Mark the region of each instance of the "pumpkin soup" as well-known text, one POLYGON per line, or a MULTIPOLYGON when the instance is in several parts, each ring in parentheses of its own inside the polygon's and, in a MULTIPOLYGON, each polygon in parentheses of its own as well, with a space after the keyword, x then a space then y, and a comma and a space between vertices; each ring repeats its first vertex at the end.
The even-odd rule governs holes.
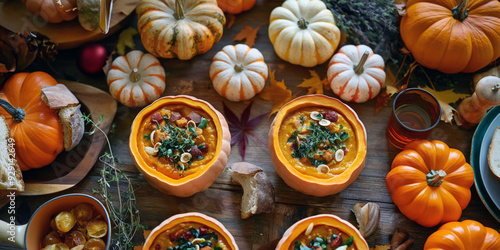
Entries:
POLYGON ((310 107, 297 110, 284 119, 279 132, 279 143, 284 155, 293 167, 303 174, 325 179, 333 177, 340 174, 350 166, 356 157, 357 151, 357 144, 352 127, 343 115, 333 110, 321 107, 310 107))
POLYGON ((205 112, 190 107, 185 105, 174 104, 164 106, 156 112, 153 112, 144 119, 137 138, 141 156, 150 167, 173 179, 179 179, 194 173, 205 166, 215 155, 217 136, 215 124, 205 112))
POLYGON ((212 250, 230 250, 227 240, 216 231, 202 224, 193 222, 187 222, 178 224, 171 228, 161 233, 156 237, 151 245, 150 250, 185 250, 189 249, 212 250))
POLYGON ((354 237, 350 236, 345 233, 340 231, 336 228, 326 225, 319 225, 313 226, 311 222, 311 226, 306 231, 302 233, 294 240, 294 244, 290 246, 289 250, 326 250, 345 249, 349 250, 356 249, 354 246, 354 237))

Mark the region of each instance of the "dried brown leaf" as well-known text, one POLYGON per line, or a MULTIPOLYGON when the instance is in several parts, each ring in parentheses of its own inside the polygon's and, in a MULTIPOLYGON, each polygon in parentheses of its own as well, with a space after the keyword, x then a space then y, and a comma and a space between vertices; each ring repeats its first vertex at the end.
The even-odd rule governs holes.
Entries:
POLYGON ((286 86, 283 79, 279 82, 275 80, 275 70, 271 70, 269 67, 269 73, 270 85, 265 86, 263 90, 259 93, 262 99, 273 102, 273 106, 269 116, 275 113, 286 103, 292 99, 292 92, 286 86))
POLYGON ((134 246, 134 250, 143 250, 144 243, 140 243, 142 244, 138 246, 134 246))
POLYGON ((143 229, 143 233, 144 239, 147 239, 149 236, 152 230, 149 230, 143 229))
POLYGON ((322 94, 324 93, 323 88, 323 86, 329 85, 328 82, 327 78, 321 79, 315 70, 309 70, 310 74, 311 74, 311 78, 304 78, 302 83, 296 86, 302 88, 307 88, 308 92, 307 94, 322 94))
POLYGON ((388 94, 387 89, 386 90, 380 93, 375 99, 375 115, 377 115, 380 110, 384 107, 387 106, 388 100, 391 98, 392 94, 388 94))
POLYGON ((391 246, 389 245, 376 245, 375 248, 370 248, 370 250, 390 250, 391 248, 391 246))
POLYGON ((235 22, 236 16, 232 14, 226 14, 226 28, 229 29, 232 27, 235 22))
POLYGON ((245 27, 234 37, 232 41, 241 41, 245 40, 245 44, 249 46, 249 47, 253 47, 255 45, 255 41, 257 36, 257 33, 261 26, 259 26, 256 28, 255 29, 247 25, 245 25, 245 27))

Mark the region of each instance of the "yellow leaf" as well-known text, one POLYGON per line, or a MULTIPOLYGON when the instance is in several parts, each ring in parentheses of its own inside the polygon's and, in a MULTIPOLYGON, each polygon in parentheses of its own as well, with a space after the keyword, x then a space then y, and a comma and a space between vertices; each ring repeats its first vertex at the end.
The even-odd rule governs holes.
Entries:
POLYGON ((232 41, 240 41, 245 40, 245 44, 249 46, 249 47, 253 47, 255 45, 255 41, 257 36, 257 33, 260 28, 260 26, 259 26, 256 28, 255 29, 247 25, 245 25, 245 27, 237 34, 236 35, 232 41))
POLYGON ((441 107, 441 120, 447 123, 453 124, 452 123, 452 122, 455 110, 452 106, 448 104, 438 100, 441 107))
POLYGON ((152 230, 149 230, 143 229, 143 233, 144 239, 147 239, 152 230))
POLYGON ((119 36, 118 41, 116 47, 117 53, 121 56, 125 55, 125 51, 126 47, 130 48, 132 50, 136 49, 135 48, 135 43, 133 39, 134 34, 135 35, 139 33, 138 32, 135 28, 129 27, 121 32, 119 36))
POLYGON ((275 80, 275 69, 273 72, 269 66, 269 73, 270 85, 266 85, 262 91, 260 92, 260 96, 265 100, 273 102, 273 106, 271 112, 269 116, 275 113, 286 103, 292 99, 292 94, 291 90, 287 89, 286 84, 285 86, 284 80, 279 81, 279 82, 275 80))
POLYGON ((391 246, 389 245, 376 245, 375 248, 370 248, 370 250, 390 250, 391 248, 391 246))
POLYGON ((143 250, 144 243, 142 243, 142 244, 138 246, 134 246, 134 250, 143 250))
POLYGON ((311 78, 305 79, 303 79, 303 82, 296 87, 307 88, 308 88, 308 93, 306 94, 323 94, 323 86, 327 85, 328 81, 326 77, 323 79, 321 79, 315 70, 310 70, 311 78))
POLYGON ((422 88, 428 91, 432 94, 440 101, 444 103, 454 103, 461 99, 463 99, 469 96, 468 94, 462 94, 453 92, 453 89, 451 89, 443 91, 437 91, 426 86, 426 87, 422 88))

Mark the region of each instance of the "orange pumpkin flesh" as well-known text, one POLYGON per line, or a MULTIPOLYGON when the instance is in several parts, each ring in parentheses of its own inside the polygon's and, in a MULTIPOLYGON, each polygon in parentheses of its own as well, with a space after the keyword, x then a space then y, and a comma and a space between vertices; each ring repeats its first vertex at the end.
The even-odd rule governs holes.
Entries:
POLYGON ((231 138, 227 123, 224 117, 211 105, 207 102, 190 96, 182 96, 167 96, 159 99, 143 109, 136 117, 132 125, 129 143, 130 152, 138 169, 149 183, 163 192, 182 197, 190 196, 209 187, 218 176, 224 170, 230 151, 230 142, 231 138), (139 144, 143 136, 140 132, 145 119, 149 119, 150 115, 166 105, 171 105, 176 104, 186 105, 194 109, 201 110, 206 113, 215 124, 217 137, 215 154, 212 158, 206 165, 202 166, 194 173, 179 179, 171 178, 155 170, 149 166, 138 150, 142 150, 139 144))
POLYGON ((443 249, 458 250, 465 250, 472 249, 477 250, 500 249, 500 234, 495 230, 489 227, 485 227, 479 222, 471 220, 466 220, 461 222, 450 222, 445 224, 427 238, 424 246, 424 250, 439 250, 443 249))
POLYGON ((197 223, 202 224, 208 227, 217 232, 220 236, 224 237, 225 241, 229 244, 229 250, 237 250, 239 249, 233 237, 230 232, 226 229, 222 223, 213 218, 203 214, 195 212, 189 212, 191 213, 178 214, 171 217, 166 220, 152 230, 145 242, 143 249, 148 250, 152 248, 152 244, 158 235, 167 230, 176 226, 181 223, 197 223))
POLYGON ((471 166, 465 161, 465 157, 459 150, 451 148, 441 141, 430 141, 423 140, 410 142, 405 149, 396 156, 391 166, 391 170, 386 177, 386 185, 394 202, 405 216, 423 226, 430 227, 446 222, 458 220, 471 198, 470 188, 474 181, 474 174, 471 166))
POLYGON ((353 236, 354 240, 353 247, 358 250, 368 250, 369 248, 367 243, 360 233, 353 225, 346 221, 334 215, 328 214, 319 214, 319 215, 308 217, 297 222, 285 231, 282 238, 277 245, 276 250, 289 250, 291 246, 294 246, 296 239, 301 235, 307 230, 312 222, 314 226, 321 225, 325 225, 330 226, 337 229, 341 232, 347 234, 349 236, 353 236))
POLYGON ((5 117, 10 128, 12 137, 15 142, 15 151, 17 160, 21 170, 26 171, 32 168, 39 168, 50 164, 63 149, 63 129, 56 111, 48 107, 41 99, 41 86, 53 86, 57 84, 56 80, 45 72, 34 72, 32 73, 17 73, 7 80, 1 90, 0 98, 8 102, 15 108, 19 108, 25 111, 25 118, 21 121, 14 121, 13 117, 4 109, 0 107, 0 114, 5 117))
POLYGON ((270 151, 274 167, 279 176, 291 187, 305 194, 317 196, 324 196, 334 194, 343 190, 355 180, 363 169, 367 148, 365 127, 354 111, 349 107, 337 99, 321 95, 310 95, 297 98, 286 104, 280 109, 273 122, 269 133, 270 151), (352 128, 354 134, 349 136, 356 138, 357 154, 351 165, 340 174, 331 178, 319 178, 304 174, 298 171, 286 158, 283 151, 280 147, 279 138, 279 132, 284 120, 290 115, 301 108, 318 107, 332 109, 339 113, 348 121, 352 128))

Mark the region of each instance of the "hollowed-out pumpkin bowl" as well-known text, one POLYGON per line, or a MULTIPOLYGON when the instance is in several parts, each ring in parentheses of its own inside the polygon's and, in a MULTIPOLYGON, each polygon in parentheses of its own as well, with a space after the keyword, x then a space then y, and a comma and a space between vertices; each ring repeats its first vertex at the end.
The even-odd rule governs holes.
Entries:
MULTIPOLYGON (((279 111, 271 125, 269 134, 270 152, 275 169, 278 174, 285 182, 289 186, 305 194, 321 197, 338 193, 343 190, 354 181, 355 181, 363 169, 367 150, 366 133, 366 129, 354 110, 339 100, 334 98, 323 95, 306 95, 295 99, 284 105, 279 111), (315 110, 313 109, 335 111, 339 116, 339 121, 345 121, 344 125, 349 125, 350 136, 347 140, 349 151, 345 151, 349 158, 348 160, 344 160, 343 167, 336 170, 336 166, 329 166, 328 174, 321 176, 308 172, 302 171, 297 167, 299 160, 295 162, 291 159, 292 151, 289 138, 282 135, 280 140, 280 130, 288 128, 282 128, 294 115, 303 110, 315 110)), ((310 126, 306 123, 305 127, 310 126)), ((313 167, 311 171, 315 170, 313 167)))
MULTIPOLYGON (((219 241, 225 245, 227 250, 237 250, 239 249, 231 233, 226 229, 222 223, 215 219, 202 213, 194 212, 189 212, 172 216, 153 229, 144 243, 143 249, 147 250, 152 249, 159 249, 163 247, 158 244, 167 244, 171 237, 175 238, 176 236, 171 235, 178 235, 192 242, 200 242, 198 238, 204 236, 191 235, 187 237, 184 237, 186 232, 194 232, 202 234, 201 230, 195 227, 201 225, 209 230, 210 234, 216 234, 219 243, 219 241)), ((217 244, 212 236, 212 245, 217 244)))
POLYGON ((208 188, 222 172, 225 168, 230 152, 230 145, 231 137, 227 123, 223 115, 218 111, 209 103, 191 96, 181 95, 177 96, 166 96, 157 100, 139 112, 134 120, 132 124, 129 142, 129 148, 137 168, 151 185, 163 192, 181 197, 187 197, 208 188), (212 127, 214 134, 211 146, 213 152, 210 158, 203 159, 204 163, 195 168, 189 169, 191 173, 178 178, 170 177, 163 173, 152 167, 150 161, 144 150, 145 146, 144 137, 144 127, 149 123, 153 114, 159 111, 164 107, 169 107, 173 105, 182 106, 200 113, 208 119, 212 127))
MULTIPOLYGON (((352 236, 352 249, 363 250, 368 250, 369 246, 358 230, 350 223, 342 219, 335 215, 329 214, 318 214, 320 215, 311 216, 298 221, 287 229, 275 249, 278 250, 288 250, 295 245, 298 240, 301 239, 307 238, 307 234, 314 238, 315 230, 312 228, 323 228, 319 230, 326 230, 325 228, 329 228, 338 235, 339 231, 344 237, 342 238, 348 238, 352 236)), ((304 242, 302 243, 308 244, 310 241, 304 242)), ((342 242, 348 241, 346 240, 342 242)))

